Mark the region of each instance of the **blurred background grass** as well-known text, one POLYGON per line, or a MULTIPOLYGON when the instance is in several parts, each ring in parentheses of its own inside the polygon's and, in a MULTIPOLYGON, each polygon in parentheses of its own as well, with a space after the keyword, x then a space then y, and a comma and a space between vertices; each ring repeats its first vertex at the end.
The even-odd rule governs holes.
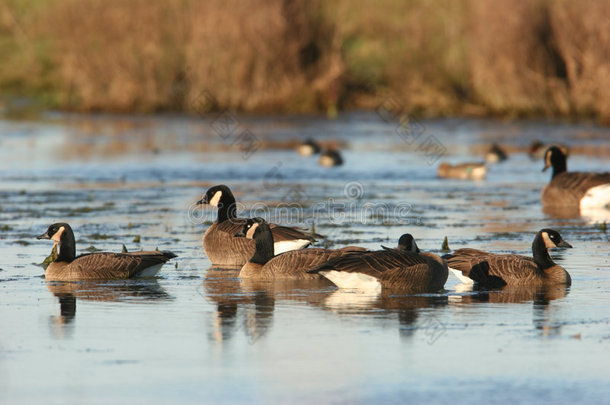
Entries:
POLYGON ((610 123, 610 0, 590 0, 585 3, 563 0, 457 0, 353 1, 291 0, 162 0, 3 0, 0 7, 0 96, 5 106, 20 100, 34 100, 43 107, 68 110, 143 113, 175 111, 199 112, 202 94, 206 96, 205 108, 261 113, 291 113, 322 112, 332 116, 342 109, 374 108, 390 97, 411 113, 420 116, 457 115, 547 116, 595 119, 604 123, 610 123))

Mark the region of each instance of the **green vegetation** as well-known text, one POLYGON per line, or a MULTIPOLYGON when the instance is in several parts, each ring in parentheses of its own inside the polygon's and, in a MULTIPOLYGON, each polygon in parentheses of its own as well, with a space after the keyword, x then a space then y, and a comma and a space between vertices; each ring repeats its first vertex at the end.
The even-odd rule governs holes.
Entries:
POLYGON ((450 251, 450 249, 448 243, 448 238, 446 235, 442 243, 441 250, 441 251, 446 252, 450 251))
POLYGON ((153 2, 142 0, 4 0, 0 5, 0 92, 6 114, 20 115, 23 102, 35 108, 52 107, 68 110, 133 112, 184 111, 200 113, 229 108, 249 112, 323 112, 332 117, 338 109, 375 108, 390 101, 396 114, 439 115, 454 114, 522 116, 540 115, 591 118, 610 123, 610 40, 607 35, 610 18, 610 0, 590 0, 585 7, 570 0, 496 1, 458 0, 450 2, 438 0, 373 1, 269 0, 218 1, 166 0, 153 2))
POLYGON ((46 269, 51 263, 57 259, 58 255, 57 244, 54 244, 51 252, 43 261, 41 264, 42 267, 46 270, 46 269))

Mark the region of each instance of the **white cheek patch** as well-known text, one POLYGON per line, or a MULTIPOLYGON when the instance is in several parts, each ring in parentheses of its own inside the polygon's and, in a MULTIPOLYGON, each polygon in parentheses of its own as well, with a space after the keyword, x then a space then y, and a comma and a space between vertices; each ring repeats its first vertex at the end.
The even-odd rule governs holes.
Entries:
POLYGON ((550 151, 546 153, 545 158, 545 165, 546 167, 550 167, 551 165, 551 153, 550 151))
POLYGON ((216 207, 218 207, 220 200, 222 196, 222 191, 217 191, 209 202, 210 205, 216 207))
POLYGON ((257 229, 259 225, 258 223, 254 223, 248 230, 246 234, 246 237, 253 240, 255 231, 257 229))
POLYGON ((61 241, 61 237, 65 229, 63 226, 51 237, 51 240, 56 241, 54 242, 58 243, 61 241))
POLYGON ((550 238, 547 232, 542 232, 542 237, 545 243, 546 248, 553 248, 558 246, 550 239, 550 238))

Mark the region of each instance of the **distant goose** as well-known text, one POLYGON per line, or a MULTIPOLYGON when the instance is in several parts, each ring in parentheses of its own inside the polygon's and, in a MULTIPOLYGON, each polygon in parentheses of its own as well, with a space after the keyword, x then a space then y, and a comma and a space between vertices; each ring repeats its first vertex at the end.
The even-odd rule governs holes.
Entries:
MULTIPOLYGON (((538 140, 533 140, 528 149, 528 154, 531 160, 538 160, 544 158, 546 151, 545 144, 538 140)), ((565 145, 559 144, 554 145, 559 147, 563 153, 567 156, 569 155, 569 148, 565 145)))
POLYGON ((353 288, 371 291, 380 292, 383 288, 405 290, 416 292, 433 292, 442 289, 448 277, 447 263, 437 255, 429 253, 421 253, 411 234, 406 234, 401 236, 398 247, 394 249, 383 247, 385 250, 359 252, 345 255, 331 260, 317 267, 309 272, 322 274, 340 288, 353 288))
POLYGON ((443 256, 447 261, 450 270, 464 283, 471 283, 475 282, 485 287, 495 288, 507 285, 520 286, 536 286, 556 284, 571 285, 571 277, 565 269, 553 262, 548 252, 548 248, 563 247, 571 248, 572 246, 565 242, 557 231, 550 229, 543 229, 537 233, 532 245, 533 258, 514 254, 496 254, 474 249, 460 249, 451 254, 443 256))
POLYGON ((296 149, 299 154, 303 156, 312 156, 312 155, 320 153, 321 148, 319 144, 317 142, 310 138, 307 139, 307 140, 298 145, 296 149))
POLYGON ((542 204, 546 206, 567 206, 578 207, 582 209, 593 208, 605 208, 610 209, 610 172, 601 173, 583 172, 567 172, 567 158, 565 152, 559 147, 553 146, 548 148, 545 154, 545 166, 543 172, 551 166, 553 170, 551 180, 543 189, 541 196, 542 204))
POLYGON ((528 156, 529 156, 531 160, 537 160, 541 158, 544 154, 544 144, 540 141, 536 139, 532 141, 532 142, 528 148, 528 156))
POLYGON ((268 223, 260 217, 246 220, 242 228, 235 236, 250 240, 254 240, 256 248, 254 254, 242 268, 238 277, 269 280, 274 279, 308 279, 319 278, 318 274, 309 274, 308 271, 332 258, 359 251, 363 251, 363 248, 351 247, 333 250, 329 249, 313 248, 289 251, 278 255, 274 255, 274 237, 268 223))
POLYGON ((487 152, 485 156, 485 160, 489 163, 497 163, 506 160, 508 157, 507 153, 496 143, 493 143, 492 145, 487 152))
POLYGON ((472 180, 482 180, 486 178, 487 169, 484 163, 465 163, 454 165, 444 162, 438 166, 437 174, 439 178, 471 179, 472 180))
MULTIPOLYGON (((246 218, 237 218, 236 207, 236 201, 230 189, 225 185, 219 185, 210 188, 197 204, 206 204, 218 208, 217 220, 204 233, 202 242, 205 253, 213 265, 233 267, 243 266, 254 253, 255 245, 253 241, 243 238, 234 237, 236 233, 240 231, 246 222, 246 218)), ((321 235, 307 234, 295 228, 281 226, 274 224, 270 224, 275 240, 275 250, 278 254, 283 252, 305 248, 321 235)))
POLYGON ((331 167, 338 166, 343 164, 343 160, 340 153, 336 150, 327 149, 322 152, 319 161, 319 165, 326 167, 331 167))
POLYGON ((111 253, 105 252, 86 254, 76 257, 75 239, 71 227, 66 223, 56 223, 49 226, 45 233, 37 237, 37 239, 50 239, 59 245, 59 255, 46 269, 45 278, 51 281, 90 280, 95 279, 122 279, 134 277, 151 277, 156 275, 164 263, 177 256, 171 252, 147 251, 124 253, 111 253))

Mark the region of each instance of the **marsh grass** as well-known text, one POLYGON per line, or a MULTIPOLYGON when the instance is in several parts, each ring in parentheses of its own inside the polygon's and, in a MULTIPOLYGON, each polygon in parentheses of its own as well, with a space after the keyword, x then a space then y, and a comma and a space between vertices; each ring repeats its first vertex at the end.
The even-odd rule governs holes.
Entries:
POLYGON ((458 0, 451 3, 439 0, 414 1, 364 0, 356 4, 346 0, 327 2, 316 0, 213 0, 202 2, 191 0, 167 0, 163 1, 125 0, 7 0, 0 4, 0 92, 5 99, 17 96, 35 97, 45 105, 70 110, 133 112, 187 111, 197 113, 228 109, 249 112, 324 112, 332 116, 338 109, 378 107, 388 96, 397 100, 414 115, 477 114, 519 116, 541 115, 596 118, 610 123, 610 0, 590 0, 585 7, 567 0, 499 1, 458 0), (205 94, 205 111, 200 108, 205 94))

